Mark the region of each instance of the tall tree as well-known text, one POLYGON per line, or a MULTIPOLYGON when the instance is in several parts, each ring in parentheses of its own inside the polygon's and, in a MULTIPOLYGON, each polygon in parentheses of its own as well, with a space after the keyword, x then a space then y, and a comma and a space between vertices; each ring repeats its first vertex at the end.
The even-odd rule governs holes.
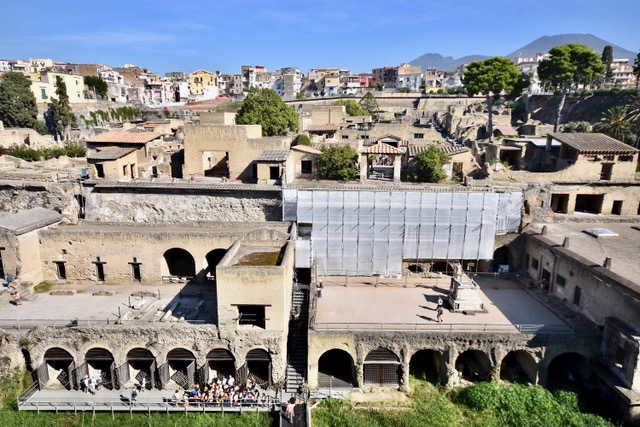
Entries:
POLYGON ((636 79, 636 90, 638 90, 639 83, 640 79, 640 52, 639 52, 636 57, 634 61, 633 71, 632 72, 636 79))
POLYGON ((423 182, 438 182, 443 180, 446 176, 445 170, 443 169, 443 165, 449 162, 449 158, 442 149, 435 145, 430 145, 426 150, 419 153, 414 157, 414 162, 416 166, 416 180, 423 182))
POLYGON ((633 132, 635 135, 635 140, 634 145, 636 148, 640 148, 640 99, 636 98, 633 104, 629 107, 628 120, 633 132))
POLYGON ((630 122, 627 115, 628 111, 626 106, 617 105, 617 106, 612 107, 606 111, 600 121, 594 127, 594 131, 604 133, 615 139, 625 142, 629 135, 631 130, 630 122))
POLYGON ((613 76, 613 72, 611 67, 613 62, 613 49, 611 45, 608 45, 604 47, 601 57, 602 62, 605 67, 604 74, 604 79, 605 83, 611 83, 613 76))
POLYGON ((520 73, 514 62, 510 59, 502 57, 493 57, 485 60, 475 61, 469 64, 464 72, 463 83, 466 91, 468 95, 472 96, 480 93, 486 96, 488 105, 489 118, 488 122, 489 142, 493 140, 493 122, 492 118, 493 100, 499 98, 503 92, 509 94, 514 88, 519 80, 520 73))
POLYGON ((601 75, 604 70, 604 66, 599 56, 590 48, 582 44, 566 44, 554 47, 550 51, 550 58, 541 61, 538 67, 538 75, 542 81, 561 91, 562 95, 558 108, 554 125, 554 132, 557 132, 561 121, 561 113, 565 103, 567 94, 574 85, 582 85, 592 84, 597 77, 601 75))
POLYGON ((349 116, 360 116, 369 115, 368 111, 364 109, 361 105, 354 100, 348 99, 350 100, 340 100, 333 102, 333 105, 340 105, 345 106, 346 112, 349 116))
POLYGON ((57 99, 53 99, 49 107, 49 121, 52 128, 52 132, 56 138, 60 137, 65 141, 69 139, 69 132, 71 127, 77 127, 77 120, 70 106, 69 99, 66 88, 66 84, 62 81, 58 81, 56 91, 57 99))
POLYGON ((285 135, 289 132, 297 132, 299 126, 298 119, 298 115, 292 107, 284 103, 277 93, 270 89, 260 89, 252 88, 246 98, 236 117, 236 124, 260 124, 262 127, 262 136, 270 136, 285 135))
POLYGON ((367 92, 360 100, 359 103, 371 116, 374 121, 378 119, 379 115, 378 116, 379 110, 379 106, 375 97, 371 92, 367 92))
POLYGON ((3 75, 0 84, 0 120, 8 127, 22 127, 33 128, 37 123, 37 116, 38 112, 36 103, 36 99, 31 89, 31 81, 21 73, 13 72, 8 72, 3 75))
POLYGON ((317 158, 317 165, 321 180, 322 179, 349 181, 355 179, 357 173, 357 169, 356 165, 358 160, 358 154, 350 145, 338 145, 329 147, 325 146, 322 149, 322 153, 317 158))

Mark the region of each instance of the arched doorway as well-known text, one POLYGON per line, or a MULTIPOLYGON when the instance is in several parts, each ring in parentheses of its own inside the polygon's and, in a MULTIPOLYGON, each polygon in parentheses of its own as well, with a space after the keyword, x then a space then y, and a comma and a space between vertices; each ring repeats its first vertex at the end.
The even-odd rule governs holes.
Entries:
POLYGON ((508 353, 502 360, 500 370, 500 378, 503 380, 518 383, 526 384, 528 383, 535 384, 537 375, 537 365, 535 360, 531 354, 523 350, 516 350, 508 353))
POLYGON ((337 349, 333 349, 327 351, 320 356, 318 363, 318 386, 324 388, 342 388, 352 388, 354 385, 354 372, 355 368, 351 355, 343 350, 337 349))
POLYGON ((467 350, 458 356, 455 364, 457 371, 461 374, 463 379, 472 382, 487 381, 491 381, 491 360, 484 352, 476 350, 467 350))
POLYGON ((88 350, 85 356, 85 361, 89 377, 97 379, 97 389, 101 386, 107 389, 113 389, 114 385, 113 381, 115 368, 114 358, 110 351, 103 348, 93 348, 88 350))
POLYGON ((206 260, 207 264, 206 275, 215 279, 215 269, 219 262, 223 259, 227 252, 227 250, 223 249, 215 249, 206 254, 206 260))
POLYGON ((192 255, 186 250, 179 248, 173 248, 166 251, 163 256, 165 260, 169 276, 191 278, 195 277, 196 272, 195 261, 192 255))
POLYGON ((261 386, 267 386, 271 385, 271 358, 268 352, 262 349, 252 349, 247 354, 246 358, 247 376, 255 383, 261 386))
POLYGON ((448 274, 454 272, 453 267, 449 262, 443 261, 434 261, 431 267, 431 272, 438 273, 443 273, 448 274))
POLYGON ((410 375, 417 379, 430 382, 434 384, 440 384, 444 382, 445 369, 443 356, 440 351, 430 350, 419 350, 411 357, 410 364, 410 375))
POLYGON ((37 377, 41 388, 49 386, 56 388, 61 386, 69 390, 73 387, 74 383, 73 372, 75 368, 75 363, 71 354, 62 348, 55 347, 49 349, 45 352, 42 365, 37 370, 37 377))
POLYGON ((156 386, 156 359, 150 351, 144 348, 134 348, 129 351, 126 356, 127 371, 128 377, 134 380, 139 384, 144 384, 148 390, 156 386))
POLYGON ((235 377, 236 372, 235 365, 235 358, 229 350, 220 348, 212 350, 206 356, 207 363, 206 368, 204 371, 205 382, 215 381, 219 378, 235 377))
POLYGON ((369 352, 364 361, 364 385, 391 386, 398 386, 400 382, 401 372, 400 366, 401 366, 398 356, 390 350, 380 347, 369 352))
POLYGON ((554 358, 548 366, 547 377, 547 387, 551 389, 568 389, 578 391, 588 389, 591 381, 591 370, 585 357, 577 353, 565 353, 554 358))
POLYGON ((196 359, 192 352, 183 348, 177 348, 170 351, 167 355, 168 377, 185 390, 195 383, 196 359))
POLYGON ((498 248, 494 251, 493 258, 493 270, 497 272, 500 265, 510 265, 510 252, 508 246, 503 246, 498 248))
POLYGON ((424 271, 422 266, 418 264, 409 264, 407 268, 410 273, 422 274, 424 271))

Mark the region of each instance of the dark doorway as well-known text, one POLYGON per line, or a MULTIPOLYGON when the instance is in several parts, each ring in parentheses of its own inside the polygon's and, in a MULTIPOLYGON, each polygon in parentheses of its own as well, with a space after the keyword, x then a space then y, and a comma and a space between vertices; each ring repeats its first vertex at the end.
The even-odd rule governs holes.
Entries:
POLYGON ((493 270, 498 271, 500 265, 510 265, 509 254, 509 250, 507 246, 502 246, 494 251, 493 260, 493 270))
POLYGON ((65 262, 63 261, 59 261, 55 262, 56 266, 58 279, 65 280, 67 276, 66 275, 66 271, 65 262))
POLYGON ((295 270, 296 274, 296 279, 297 283, 309 285, 311 282, 311 269, 309 268, 299 268, 295 270))
POLYGON ((169 275, 173 276, 182 277, 193 278, 196 272, 195 265, 195 260, 189 252, 180 248, 172 248, 164 253, 164 258, 168 267, 169 275))
POLYGON ((623 202, 622 200, 615 200, 613 202, 611 214, 616 215, 621 215, 622 210, 623 202))
POLYGON ((5 272, 3 264, 2 255, 2 250, 5 248, 1 248, 0 251, 0 278, 5 279, 5 272))
POLYGON ((476 350, 467 350, 458 356, 455 364, 457 371, 461 373, 462 377, 466 380, 471 382, 490 381, 491 377, 491 362, 488 356, 484 352, 476 350))
POLYGON ((88 351, 85 356, 85 361, 89 368, 89 376, 97 376, 101 382, 103 387, 109 389, 113 389, 113 374, 115 367, 113 355, 107 350, 103 348, 93 348, 88 351))
POLYGON ((206 255, 207 267, 207 275, 211 277, 215 278, 215 271, 216 267, 219 263, 224 257, 228 251, 225 249, 216 249, 211 251, 206 255))
POLYGON ((502 361, 500 369, 500 379, 511 382, 525 384, 529 383, 536 384, 537 366, 535 360, 528 352, 521 350, 517 350, 508 353, 502 361))
POLYGON ((179 150, 181 151, 176 152, 171 155, 171 178, 183 178, 184 154, 184 150, 179 150))
POLYGON ((452 272, 453 270, 452 266, 447 262, 445 261, 437 261, 433 263, 431 268, 431 272, 438 272, 447 274, 448 272, 452 272))
POLYGON ((248 377, 252 379, 257 384, 261 386, 267 386, 271 384, 271 359, 269 353, 262 349, 251 349, 246 356, 246 361, 248 373, 248 377))
POLYGON ((229 163, 229 152, 223 152, 209 152, 207 153, 203 153, 203 155, 207 155, 206 162, 210 167, 204 171, 204 177, 229 177, 229 171, 228 167, 229 163))
POLYGON ((580 306, 581 294, 581 289, 579 286, 575 286, 573 300, 573 304, 579 307, 580 306))
POLYGON ((280 179, 280 167, 278 166, 270 166, 269 168, 270 176, 270 180, 276 180, 280 179))
POLYGON ((560 213, 567 213, 568 209, 569 195, 567 194, 553 194, 551 200, 551 208, 553 212, 560 213))
POLYGON ((105 177, 103 165, 101 164, 95 164, 96 172, 98 178, 103 178, 105 177))
POLYGON ((167 363, 169 366, 170 379, 183 388, 186 389, 195 383, 195 357, 191 351, 183 348, 177 348, 170 351, 167 355, 167 363))
MULTIPOLYGON (((72 377, 75 366, 73 358, 69 352, 61 348, 54 347, 47 350, 44 355, 44 362, 47 372, 46 374, 47 382, 49 382, 54 378, 65 388, 69 390, 73 387, 74 381, 72 377)), ((43 388, 46 384, 41 381, 40 369, 38 369, 39 379, 43 388)))
POLYGON ((324 388, 352 388, 354 385, 354 364, 351 355, 345 351, 337 349, 332 349, 322 354, 318 362, 318 386, 324 388))
POLYGON ((600 180, 610 180, 612 175, 613 165, 613 163, 603 163, 602 166, 601 171, 600 180))
POLYGON ((408 266, 408 271, 412 273, 422 273, 424 272, 423 267, 417 264, 412 264, 408 266))
POLYGON ((420 350, 411 357, 410 364, 410 375, 417 379, 430 382, 434 384, 442 384, 445 378, 445 367, 442 352, 431 350, 420 350))
POLYGON ((226 349, 214 349, 209 352, 206 357, 207 360, 208 374, 209 381, 214 381, 220 378, 226 378, 230 376, 235 377, 235 360, 232 354, 226 349))
POLYGON ((575 212, 584 212, 589 213, 600 214, 602 209, 602 205, 604 196, 602 195, 580 194, 576 196, 575 212))
POLYGON ((134 348, 129 351, 126 356, 126 361, 130 369, 132 377, 140 384, 145 383, 145 388, 150 389, 155 386, 155 377, 156 363, 155 358, 149 350, 144 348, 134 348))
POLYGON ((382 386, 389 385, 396 386, 400 384, 401 366, 398 356, 390 350, 383 348, 378 348, 368 353, 364 361, 363 372, 364 370, 364 385, 375 385, 382 386))
POLYGON ((575 353, 565 353, 554 358, 549 365, 547 377, 547 387, 551 389, 558 389, 583 390, 587 388, 591 377, 591 371, 588 365, 587 359, 582 355, 575 353))

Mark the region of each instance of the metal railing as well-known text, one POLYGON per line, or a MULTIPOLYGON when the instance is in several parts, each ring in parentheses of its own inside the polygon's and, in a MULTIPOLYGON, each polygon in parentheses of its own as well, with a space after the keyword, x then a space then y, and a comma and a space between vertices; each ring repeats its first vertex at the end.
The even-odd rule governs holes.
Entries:
POLYGON ((69 320, 59 319, 17 319, 13 320, 0 320, 0 329, 9 330, 16 330, 20 331, 25 330, 29 330, 38 326, 51 327, 57 329, 61 329, 82 326, 111 325, 116 324, 116 319, 111 320, 107 319, 82 320, 76 319, 69 320))
POLYGON ((266 402, 200 402, 190 401, 188 406, 181 402, 176 402, 169 398, 155 399, 150 398, 144 399, 138 398, 132 403, 128 397, 121 396, 119 400, 107 399, 95 399, 91 400, 62 398, 34 399, 33 394, 27 398, 18 398, 18 409, 22 411, 34 411, 75 412, 82 411, 105 412, 185 412, 232 412, 236 413, 251 412, 264 412, 279 411, 281 407, 280 400, 270 396, 266 402))
POLYGON ((35 394, 39 389, 39 384, 37 380, 36 380, 26 389, 19 395, 17 399, 18 405, 19 406, 25 402, 35 394))
POLYGON ((489 324, 433 323, 375 323, 353 322, 326 322, 313 324, 313 329, 317 331, 407 331, 430 332, 460 332, 483 333, 511 333, 534 334, 570 334, 574 332, 569 325, 557 324, 548 325, 542 324, 515 324, 511 325, 499 324, 489 324))

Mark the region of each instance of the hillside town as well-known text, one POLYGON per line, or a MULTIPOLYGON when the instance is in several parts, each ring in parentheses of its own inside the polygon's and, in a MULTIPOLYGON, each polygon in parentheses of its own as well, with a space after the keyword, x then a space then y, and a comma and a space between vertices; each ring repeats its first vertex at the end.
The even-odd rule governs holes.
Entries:
POLYGON ((404 63, 355 73, 341 68, 281 68, 272 72, 262 65, 241 66, 238 75, 200 69, 159 74, 139 65, 74 64, 48 58, 0 59, 0 315, 0 378, 27 369, 35 381, 16 398, 19 411, 190 412, 276 412, 280 425, 310 426, 312 409, 322 401, 404 402, 419 376, 446 390, 486 382, 516 383, 572 390, 596 406, 598 415, 619 423, 640 423, 640 173, 640 58, 617 58, 580 44, 565 44, 544 52, 523 52, 514 59, 494 57, 443 70, 404 63))

